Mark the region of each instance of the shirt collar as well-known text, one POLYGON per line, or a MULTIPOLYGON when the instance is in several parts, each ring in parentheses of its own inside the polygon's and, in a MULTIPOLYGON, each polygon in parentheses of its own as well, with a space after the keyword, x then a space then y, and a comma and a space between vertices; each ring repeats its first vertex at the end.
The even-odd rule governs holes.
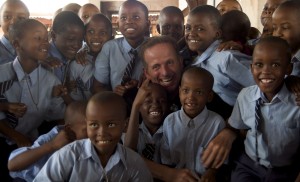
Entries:
MULTIPOLYGON (((132 48, 131 46, 126 39, 127 38, 123 38, 122 42, 122 46, 124 50, 124 52, 129 53, 130 50, 132 49, 138 51, 141 45, 140 45, 136 48, 132 48)), ((143 42, 146 40, 145 37, 143 42)))
POLYGON ((9 51, 11 54, 16 55, 15 49, 14 48, 7 38, 4 36, 2 36, 0 40, 2 44, 6 47, 7 51, 9 51))
MULTIPOLYGON (((288 104, 289 100, 288 102, 289 98, 288 97, 290 93, 289 93, 288 89, 287 89, 285 84, 283 84, 282 88, 280 90, 274 97, 270 103, 275 102, 277 100, 279 100, 286 104, 288 104)), ((262 93, 257 85, 254 95, 254 97, 252 97, 251 101, 253 101, 253 102, 259 99, 259 97, 260 99, 261 97, 264 102, 267 102, 267 100, 263 93, 263 91, 262 93)))
POLYGON ((67 64, 68 61, 63 55, 57 48, 54 42, 52 40, 50 43, 50 49, 49 54, 50 56, 58 58, 61 62, 62 61, 63 64, 67 64))
MULTIPOLYGON (((123 150, 123 146, 122 148, 121 144, 117 144, 116 150, 114 154, 112 155, 108 161, 106 167, 105 165, 105 170, 108 171, 114 167, 117 163, 121 161, 127 171, 127 168, 124 151, 123 150)), ((96 150, 90 140, 91 139, 84 139, 85 141, 83 148, 82 158, 84 159, 91 158, 98 163, 99 163, 100 166, 102 166, 96 150)))
POLYGON ((206 107, 205 105, 205 107, 196 117, 192 119, 188 116, 186 114, 184 111, 183 107, 181 108, 180 113, 180 117, 183 123, 186 127, 189 127, 191 121, 192 122, 193 122, 196 127, 197 127, 203 124, 206 120, 208 116, 208 111, 206 107))
MULTIPOLYGON (((19 82, 23 80, 25 76, 25 73, 18 59, 18 58, 17 56, 13 62, 13 67, 15 71, 19 82)), ((38 72, 40 72, 40 65, 29 74, 28 75, 30 78, 31 85, 33 85, 37 82, 38 78, 38 72)))
POLYGON ((194 63, 191 64, 193 65, 197 65, 208 59, 215 51, 219 45, 221 43, 219 42, 221 41, 217 40, 213 42, 201 55, 197 56, 194 63))
POLYGON ((292 63, 299 62, 300 62, 300 48, 292 58, 292 62, 291 60, 292 63))
MULTIPOLYGON (((148 129, 144 123, 144 120, 139 126, 139 127, 142 131, 148 135, 148 134, 151 135, 148 129)), ((153 136, 157 135, 158 134, 162 134, 163 133, 163 129, 162 124, 158 130, 157 130, 153 136)))

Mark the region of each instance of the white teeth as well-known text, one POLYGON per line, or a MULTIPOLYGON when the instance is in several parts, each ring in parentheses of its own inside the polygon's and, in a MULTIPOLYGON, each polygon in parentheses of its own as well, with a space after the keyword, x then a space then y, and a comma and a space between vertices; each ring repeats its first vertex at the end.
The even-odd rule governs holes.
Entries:
POLYGON ((270 83, 274 81, 271 79, 261 79, 261 82, 264 83, 270 83))
POLYGON ((41 49, 42 52, 47 52, 47 49, 41 49))
POLYGON ((127 28, 127 31, 134 31, 136 29, 131 28, 127 28))
POLYGON ((160 112, 150 112, 150 115, 156 116, 160 115, 160 112))
POLYGON ((195 43, 200 41, 194 40, 190 40, 190 42, 195 43))
POLYGON ((106 140, 104 141, 96 141, 101 144, 106 144, 110 142, 111 141, 106 140))
POLYGON ((96 45, 97 46, 101 44, 102 43, 92 43, 92 45, 96 45))
POLYGON ((195 106, 195 104, 185 104, 190 107, 195 106))

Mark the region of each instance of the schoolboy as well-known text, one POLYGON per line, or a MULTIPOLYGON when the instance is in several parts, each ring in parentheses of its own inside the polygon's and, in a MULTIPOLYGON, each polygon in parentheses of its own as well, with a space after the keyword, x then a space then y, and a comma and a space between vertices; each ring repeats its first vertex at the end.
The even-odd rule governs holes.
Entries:
MULTIPOLYGON (((27 146, 31 146, 31 141, 36 139, 38 135, 37 129, 44 120, 55 120, 62 119, 65 107, 62 98, 52 98, 52 88, 60 83, 56 76, 42 68, 39 63, 47 58, 49 45, 48 40, 48 33, 44 25, 37 21, 32 19, 25 19, 17 22, 10 27, 9 34, 9 38, 16 50, 18 56, 14 61, 0 66, 0 82, 2 86, 1 93, 1 102, 9 103, 16 102, 23 103, 25 107, 22 114, 17 118, 11 113, 1 111, 0 113, 1 151, 1 159, 0 163, 7 166, 7 161, 9 153, 14 149, 18 147, 27 146)), ((1 170, 1 175, 6 174, 5 169, 1 170)), ((1 180, 6 180, 6 178, 1 178, 1 180)))
POLYGON ((168 7, 164 7, 160 12, 157 26, 156 26, 158 33, 160 33, 162 35, 168 35, 172 37, 178 42, 184 35, 184 17, 182 12, 178 7, 172 6, 166 6, 168 7))
POLYGON ((245 141, 245 153, 238 159, 236 168, 232 175, 232 181, 294 181, 299 171, 299 164, 297 160, 299 156, 299 139, 300 125, 299 127, 300 111, 295 100, 295 95, 289 92, 284 82, 284 78, 292 72, 292 64, 290 63, 291 51, 287 42, 277 37, 268 37, 260 40, 254 50, 253 57, 253 61, 251 65, 251 69, 256 85, 243 89, 239 95, 232 114, 229 120, 229 124, 236 129, 244 129, 248 130, 245 141))
POLYGON ((126 103, 122 97, 114 93, 108 91, 96 94, 90 99, 87 106, 86 115, 87 131, 88 139, 76 141, 64 147, 52 155, 41 171, 37 176, 34 181, 43 181, 47 180, 54 181, 152 181, 151 175, 141 157, 136 153, 118 143, 125 128, 127 118, 127 112, 126 103))
POLYGON ((99 55, 96 60, 94 78, 95 76, 94 84, 94 88, 95 92, 106 90, 112 90, 118 94, 122 95, 131 89, 135 88, 137 85, 137 80, 139 80, 142 73, 142 63, 136 55, 136 53, 139 49, 140 45, 144 42, 145 38, 144 39, 145 32, 147 32, 149 28, 148 9, 142 2, 138 1, 125 1, 121 6, 119 10, 119 20, 118 25, 120 31, 124 37, 116 39, 109 41, 103 46, 103 50, 99 55))
POLYGON ((183 74, 179 91, 179 95, 182 106, 182 109, 168 115, 163 124, 163 136, 161 148, 161 160, 163 164, 177 168, 186 168, 194 172, 195 178, 198 178, 210 180, 214 179, 215 175, 215 169, 207 169, 207 171, 201 163, 200 157, 202 152, 208 144, 225 126, 224 120, 217 114, 206 109, 206 103, 212 100, 213 94, 212 88, 214 80, 212 75, 205 69, 197 67, 190 67, 183 74))
POLYGON ((49 158, 55 151, 66 145, 74 140, 79 140, 87 137, 86 130, 85 114, 86 106, 87 102, 72 102, 66 109, 65 116, 64 114, 65 125, 56 126, 50 131, 46 134, 42 135, 36 140, 32 146, 28 147, 22 147, 15 150, 11 153, 9 158, 8 165, 10 172, 11 177, 16 178, 23 179, 27 181, 32 181, 49 158))
MULTIPOLYGON (((61 61, 62 66, 54 68, 53 70, 56 76, 58 77, 62 84, 56 87, 56 91, 58 90, 58 95, 66 96, 64 97, 65 103, 69 103, 71 99, 68 94, 65 94, 65 89, 68 88, 69 93, 75 86, 75 82, 71 82, 69 77, 70 71, 70 65, 71 61, 75 59, 76 54, 82 45, 84 33, 84 24, 78 16, 72 12, 68 11, 63 11, 57 15, 54 20, 51 35, 52 41, 51 39, 50 45, 49 56, 57 58, 61 61)), ((57 96, 57 94, 53 95, 57 96)))
POLYGON ((88 21, 90 17, 91 18, 94 14, 100 13, 100 11, 94 4, 89 3, 85 4, 79 9, 78 15, 85 25, 88 21))
POLYGON ((82 6, 76 3, 70 3, 66 5, 62 8, 62 11, 70 11, 76 14, 77 15, 81 7, 82 6))
POLYGON ((162 135, 162 125, 165 118, 168 113, 168 106, 166 90, 160 85, 155 83, 151 83, 147 78, 144 82, 140 88, 134 101, 131 111, 130 118, 127 130, 125 137, 125 141, 124 145, 129 147, 136 151, 145 158, 156 162, 160 164, 160 147, 162 135), (143 121, 139 125, 139 114, 141 114, 143 121))
POLYGON ((289 44, 291 48, 293 57, 291 61, 292 61, 293 65, 293 70, 292 75, 298 76, 299 78, 300 74, 300 25, 298 22, 300 15, 300 2, 296 1, 287 1, 283 3, 279 5, 279 6, 275 11, 272 17, 273 31, 273 35, 281 38, 286 40, 289 44))
POLYGON ((195 8, 190 13, 188 17, 185 29, 185 39, 190 50, 198 52, 198 56, 192 64, 206 69, 212 73, 215 80, 213 90, 216 94, 214 99, 210 106, 212 110, 220 114, 225 118, 229 117, 238 94, 241 89, 247 86, 253 85, 254 81, 251 75, 250 68, 243 63, 251 61, 251 57, 236 51, 224 51, 218 52, 216 50, 220 42, 218 40, 221 36, 220 24, 221 16, 217 9, 208 5, 204 5, 195 8), (224 103, 221 108, 220 103, 224 103))
POLYGON ((84 65, 80 64, 75 61, 72 62, 70 66, 70 79, 75 80, 76 84, 76 89, 72 90, 70 94, 73 100, 86 100, 90 98, 92 94, 93 75, 95 68, 95 60, 97 56, 101 51, 104 43, 112 39, 112 25, 109 19, 104 15, 99 13, 94 15, 90 18, 88 22, 85 26, 85 39, 88 49, 87 55, 84 55, 84 58, 88 60, 84 65))
POLYGON ((242 11, 242 8, 240 4, 237 0, 222 0, 216 7, 220 13, 222 15, 232 10, 235 10, 242 11))
POLYGON ((13 61, 16 57, 17 55, 15 50, 13 46, 9 41, 9 27, 14 23, 19 20, 24 19, 28 19, 29 17, 29 12, 26 6, 22 1, 18 0, 8 0, 10 1, 5 1, 2 5, 0 9, 0 22, 3 33, 3 35, 0 40, 0 65, 13 61))

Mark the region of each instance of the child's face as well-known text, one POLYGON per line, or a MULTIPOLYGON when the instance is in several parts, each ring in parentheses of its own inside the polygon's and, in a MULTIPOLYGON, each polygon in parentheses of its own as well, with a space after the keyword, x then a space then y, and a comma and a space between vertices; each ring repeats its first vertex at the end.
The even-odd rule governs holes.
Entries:
POLYGON ((124 132, 125 124, 126 111, 122 110, 123 109, 118 102, 114 101, 108 104, 94 103, 88 105, 86 113, 87 129, 87 134, 92 143, 96 149, 99 156, 108 156, 108 157, 112 155, 115 149, 117 144, 120 140, 123 130, 124 132))
POLYGON ((217 7, 217 8, 219 11, 221 15, 225 14, 225 13, 230 11, 233 10, 237 10, 242 11, 240 4, 238 2, 231 0, 223 0, 217 7))
POLYGON ((180 101, 185 112, 190 118, 193 118, 200 114, 204 108, 207 102, 211 101, 212 97, 212 93, 211 89, 208 88, 207 80, 204 78, 199 78, 199 75, 198 75, 191 73, 184 73, 181 81, 181 85, 179 89, 179 93, 180 101))
POLYGON ((291 48, 293 53, 297 53, 296 52, 300 47, 300 29, 299 12, 293 11, 289 11, 285 9, 280 8, 275 11, 273 15, 272 21, 273 27, 273 35, 281 38, 286 40, 289 44, 291 48))
POLYGON ((142 116, 143 120, 146 125, 160 126, 164 120, 165 117, 167 112, 168 107, 167 98, 166 92, 163 90, 164 88, 152 84, 150 87, 151 89, 151 93, 150 95, 146 97, 143 104, 140 109, 140 112, 142 116))
POLYGON ((261 16, 261 21, 262 25, 264 25, 266 20, 267 21, 269 18, 272 18, 272 15, 275 10, 281 3, 285 1, 286 0, 267 0, 262 11, 261 16))
POLYGON ((77 121, 71 124, 70 125, 71 130, 76 134, 76 140, 78 140, 82 139, 87 138, 87 125, 84 119, 83 117, 81 121, 77 121))
POLYGON ((109 28, 106 24, 102 19, 98 19, 94 20, 91 20, 87 28, 86 27, 85 38, 86 42, 89 47, 91 52, 95 53, 99 53, 101 50, 104 43, 111 39, 112 36, 110 31, 108 30, 112 28, 111 27, 109 28))
POLYGON ((170 44, 166 43, 161 43, 163 44, 158 44, 154 46, 147 49, 144 54, 144 59, 147 66, 144 70, 145 76, 153 82, 161 85, 171 94, 178 91, 178 88, 181 77, 182 69, 182 61, 178 56, 176 52, 172 46, 170 44))
POLYGON ((216 27, 213 24, 209 17, 200 13, 198 13, 193 15, 189 15, 187 21, 185 29, 185 39, 188 46, 190 50, 197 52, 199 56, 200 55, 216 40, 220 37, 220 30, 216 27))
POLYGON ((82 45, 84 31, 83 28, 80 27, 75 25, 71 25, 67 27, 66 27, 64 31, 58 33, 52 32, 52 39, 58 49, 68 60, 72 60, 74 59, 76 54, 81 47, 82 45))
POLYGON ((99 9, 97 9, 97 7, 91 5, 89 6, 84 6, 79 10, 78 14, 80 18, 84 23, 85 25, 88 22, 89 18, 93 16, 95 14, 99 13, 99 9))
POLYGON ((36 61, 40 60, 41 61, 45 60, 48 56, 49 43, 48 40, 48 33, 46 29, 43 25, 36 25, 31 27, 29 28, 31 29, 24 29, 24 32, 25 31, 23 35, 20 39, 13 42, 14 47, 15 47, 17 52, 20 57, 20 59, 25 60, 25 59, 30 60, 36 61))
POLYGON ((172 14, 168 13, 165 13, 160 16, 160 22, 159 27, 161 36, 162 35, 168 35, 172 37, 176 40, 179 41, 184 35, 184 21, 180 15, 173 13, 172 14))
POLYGON ((8 34, 9 28, 12 24, 19 20, 24 19, 28 19, 29 17, 29 12, 28 12, 26 7, 21 3, 15 2, 17 3, 7 2, 6 3, 3 7, 2 11, 1 12, 0 21, 4 36, 8 38, 8 34))
POLYGON ((251 65, 251 69, 254 79, 256 83, 260 89, 266 96, 270 101, 276 95, 284 81, 284 77, 290 73, 292 69, 290 62, 287 57, 283 47, 277 44, 267 43, 261 43, 256 46, 253 53, 253 61, 251 65))
POLYGON ((128 3, 124 3, 119 12, 119 21, 118 23, 120 32, 121 32, 126 39, 133 40, 139 40, 144 38, 145 33, 149 28, 149 24, 147 19, 146 18, 145 14, 140 6, 134 4, 128 3))

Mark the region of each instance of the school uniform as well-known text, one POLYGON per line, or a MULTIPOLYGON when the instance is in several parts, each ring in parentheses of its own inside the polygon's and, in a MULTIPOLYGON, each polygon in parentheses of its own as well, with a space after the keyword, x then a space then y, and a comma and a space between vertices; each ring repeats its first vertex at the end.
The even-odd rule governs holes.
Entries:
POLYGON ((233 175, 234 181, 243 181, 249 179, 249 177, 261 180, 274 179, 278 178, 284 181, 290 181, 290 178, 281 178, 286 175, 292 178, 296 169, 296 176, 299 171, 299 166, 294 168, 293 164, 297 163, 297 156, 299 156, 299 151, 300 139, 299 135, 300 131, 300 110, 296 103, 294 95, 288 91, 285 84, 272 100, 271 102, 268 102, 264 95, 260 90, 258 86, 254 85, 243 89, 239 95, 231 116, 229 119, 229 123, 233 128, 240 129, 244 129, 248 130, 244 143, 245 145, 245 154, 241 156, 237 162, 238 164, 237 169, 233 175), (260 115, 261 119, 256 126, 255 110, 256 102, 259 98, 263 101, 260 107, 260 115))
POLYGON ((94 70, 95 70, 93 56, 89 55, 87 55, 87 60, 88 60, 86 65, 82 65, 76 62, 77 61, 72 61, 70 64, 70 80, 76 82, 76 87, 70 94, 71 98, 78 101, 83 100, 88 100, 92 95, 91 89, 92 89, 93 82, 93 78, 94 70))
POLYGON ((130 149, 125 147, 120 144, 117 145, 115 153, 111 156, 106 166, 104 167, 102 166, 99 158, 94 146, 89 139, 82 139, 65 146, 51 156, 40 172, 36 177, 34 181, 87 181, 91 182, 96 181, 137 181, 135 182, 144 181, 152 181, 152 176, 144 162, 142 158, 136 153, 130 149))
POLYGON ((176 168, 186 168, 200 175, 205 172, 205 168, 202 164, 200 158, 203 151, 209 143, 225 126, 224 120, 219 115, 214 112, 210 111, 205 107, 202 112, 192 119, 184 113, 183 107, 182 109, 167 116, 164 122, 163 127, 163 136, 161 148, 161 159, 162 163, 176 168))
POLYGON ((62 64, 62 66, 55 68, 52 69, 53 73, 57 76, 60 81, 60 82, 64 84, 66 81, 68 75, 69 77, 69 67, 72 60, 67 60, 67 58, 63 56, 57 48, 54 42, 52 41, 51 43, 50 41, 49 56, 56 58, 60 60, 62 64))
POLYGON ((300 77, 300 51, 299 49, 293 57, 291 61, 293 64, 293 70, 291 74, 292 75, 294 75, 300 77))
MULTIPOLYGON (((37 161, 33 164, 26 168, 26 169, 18 171, 10 171, 10 176, 14 178, 18 178, 23 179, 27 181, 33 181, 33 180, 47 161, 52 154, 52 153, 44 156, 37 161)), ((46 134, 39 136, 39 138, 35 141, 33 145, 29 147, 22 147, 15 150, 10 154, 9 160, 11 160, 18 155, 25 152, 39 147, 49 142, 56 137, 59 132, 65 127, 61 125, 62 126, 56 126, 50 131, 46 134)))
POLYGON ((152 153, 149 155, 153 155, 150 160, 152 160, 158 163, 161 163, 160 158, 160 151, 161 141, 163 133, 163 130, 162 125, 152 136, 145 124, 142 122, 139 127, 139 135, 137 147, 138 153, 143 156, 147 158, 147 152, 148 152, 152 153), (154 152, 148 151, 147 150, 147 144, 153 144, 154 146, 154 152))
MULTIPOLYGON (((109 86, 113 91, 116 86, 120 85, 126 68, 128 64, 131 60, 131 57, 129 53, 132 48, 124 37, 120 38, 114 39, 105 43, 99 55, 97 56, 95 64, 95 70, 94 77, 101 83, 109 86)), ((132 72, 132 79, 139 80, 143 72, 143 64, 140 58, 135 60, 135 64, 134 68, 132 72)), ((138 51, 140 47, 133 49, 138 51)))
POLYGON ((2 36, 0 40, 0 65, 13 61, 16 57, 16 52, 14 48, 9 41, 5 36, 2 36))

